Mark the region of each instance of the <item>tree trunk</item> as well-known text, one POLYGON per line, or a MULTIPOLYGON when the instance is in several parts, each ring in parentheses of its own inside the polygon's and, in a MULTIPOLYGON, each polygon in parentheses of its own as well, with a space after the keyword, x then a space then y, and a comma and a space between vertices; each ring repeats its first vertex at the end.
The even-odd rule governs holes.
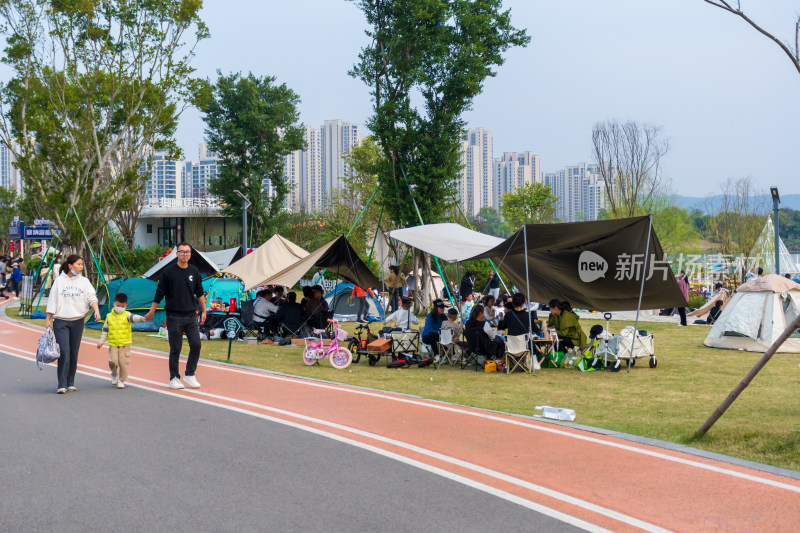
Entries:
POLYGON ((421 304, 420 295, 419 264, 419 254, 418 249, 412 248, 412 270, 411 274, 414 280, 414 284, 413 297, 415 313, 419 314, 423 309, 421 304))
POLYGON ((434 287, 432 292, 431 290, 433 286, 430 264, 431 260, 429 254, 423 252, 422 259, 422 271, 420 287, 421 291, 422 304, 425 309, 429 309, 431 302, 431 291, 435 296, 436 292, 434 287))

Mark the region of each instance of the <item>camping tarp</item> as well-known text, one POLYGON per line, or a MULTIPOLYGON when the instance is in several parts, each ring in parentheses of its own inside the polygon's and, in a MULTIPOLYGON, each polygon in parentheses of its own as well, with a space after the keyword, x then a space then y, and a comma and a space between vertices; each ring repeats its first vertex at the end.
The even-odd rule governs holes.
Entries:
MULTIPOLYGON (((353 289, 353 283, 342 283, 337 285, 336 289, 325 295, 329 308, 333 313, 333 318, 341 322, 351 322, 357 320, 358 305, 355 299, 349 302, 353 289)), ((378 300, 374 298, 367 293, 368 313, 368 317, 371 317, 380 319, 383 315, 383 311, 382 306, 378 300)))
POLYGON ((444 223, 417 226, 389 231, 388 236, 415 248, 422 250, 448 262, 461 261, 491 249, 501 244, 503 239, 478 232, 454 223, 444 223))
POLYGON ((208 251, 204 253, 207 258, 214 262, 218 269, 221 270, 227 267, 236 261, 243 257, 242 248, 240 247, 231 248, 215 251, 208 251))
POLYGON ((278 285, 290 287, 297 283, 306 273, 314 267, 324 267, 331 273, 341 276, 363 288, 372 288, 380 286, 380 280, 370 271, 343 235, 337 238, 280 272, 260 281, 257 285, 278 285))
POLYGON ((264 283, 262 282, 309 255, 307 251, 279 235, 275 234, 263 244, 249 254, 221 271, 235 276, 243 281, 245 290, 250 290, 264 283))
MULTIPOLYGON (((767 350, 800 312, 800 284, 775 274, 770 274, 753 280, 740 286, 728 302, 706 337, 704 344, 709 347, 745 350, 763 352, 767 350)), ((777 351, 783 353, 800 353, 800 334, 796 330, 777 351)))
POLYGON ((491 258, 495 264, 522 292, 526 286, 525 254, 526 246, 523 236, 527 233, 528 271, 531 292, 530 301, 547 302, 553 298, 569 302, 573 307, 604 311, 637 309, 643 274, 645 278, 641 309, 672 308, 686 305, 655 232, 651 229, 647 272, 643 268, 648 236, 649 216, 631 218, 600 221, 552 224, 532 224, 522 228, 500 245, 471 259, 491 258))
MULTIPOLYGON (((189 263, 197 267, 203 277, 217 274, 219 270, 213 261, 202 252, 192 248, 192 252, 190 256, 189 263)), ((164 268, 177 262, 177 252, 174 247, 171 252, 166 257, 162 259, 141 276, 154 281, 159 281, 164 268)))
MULTIPOLYGON (((95 329, 100 329, 108 313, 112 311, 115 294, 124 293, 128 297, 127 310, 135 314, 146 315, 150 308, 154 298, 158 283, 149 279, 139 278, 119 278, 100 286, 97 292, 98 304, 102 322, 95 322, 93 316, 87 321, 86 326, 95 329)), ((164 306, 164 299, 158 304, 153 322, 139 322, 132 324, 132 330, 137 331, 157 331, 164 322, 165 317, 164 306)))

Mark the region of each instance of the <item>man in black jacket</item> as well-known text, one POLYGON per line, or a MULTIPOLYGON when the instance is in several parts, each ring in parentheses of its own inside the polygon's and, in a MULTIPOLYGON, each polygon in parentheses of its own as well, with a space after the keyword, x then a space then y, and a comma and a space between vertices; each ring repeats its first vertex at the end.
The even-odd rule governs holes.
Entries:
POLYGON ((191 246, 185 242, 177 244, 177 263, 166 267, 162 273, 151 308, 145 317, 146 321, 152 321, 158 304, 165 297, 166 321, 170 351, 169 355, 170 389, 183 389, 179 368, 179 363, 183 334, 186 334, 190 349, 185 369, 184 381, 192 388, 199 388, 200 384, 195 377, 195 373, 201 348, 198 326, 206 321, 206 303, 199 270, 194 266, 189 264, 191 253, 191 246), (199 325, 197 316, 198 308, 201 312, 199 325))
POLYGON ((459 293, 462 302, 465 302, 468 295, 473 294, 474 290, 475 275, 472 271, 468 270, 464 275, 461 280, 459 289, 459 293))
POLYGON ((500 280, 493 270, 488 272, 488 278, 485 290, 484 291, 485 295, 489 295, 494 296, 496 302, 499 298, 500 284, 500 280))

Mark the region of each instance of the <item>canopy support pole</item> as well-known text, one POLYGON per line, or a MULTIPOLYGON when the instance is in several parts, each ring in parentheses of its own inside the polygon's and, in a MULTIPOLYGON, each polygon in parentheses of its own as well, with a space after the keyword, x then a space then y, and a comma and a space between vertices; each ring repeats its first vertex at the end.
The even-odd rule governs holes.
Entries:
POLYGON ((104 285, 106 282, 105 277, 104 277, 101 265, 99 263, 94 253, 94 251, 86 235, 84 230, 79 216, 75 207, 72 207, 72 211, 73 211, 79 224, 81 230, 95 265, 98 270, 98 274, 104 285))
POLYGON ((641 276, 640 291, 636 315, 630 355, 627 367, 627 372, 629 373, 632 365, 635 342, 638 336, 638 324, 645 280, 647 276, 647 272, 652 228, 652 214, 649 214, 649 220, 646 249, 641 276))
MULTIPOLYGON (((58 252, 55 252, 50 260, 47 273, 43 282, 40 288, 39 295, 37 302, 36 307, 33 311, 34 312, 38 311, 45 288, 44 288, 52 270, 55 258, 58 252)), ((70 208, 67 209, 64 220, 65 225, 67 221, 70 213, 70 208)), ((55 238, 60 240, 59 234, 55 234, 55 238)), ((42 262, 39 267, 41 270, 42 262)), ((55 281, 55 273, 54 277, 53 281, 55 281)))
POLYGON ((371 248, 370 253, 367 264, 368 269, 371 265, 371 263, 378 234, 380 233, 380 226, 384 209, 382 206, 377 224, 376 229, 371 248))
MULTIPOLYGON (((528 263, 527 231, 527 223, 523 227, 523 232, 525 256, 525 264, 527 300, 530 302, 530 287, 528 263)), ((530 368, 532 375, 535 375, 533 360, 536 358, 534 350, 532 334, 532 321, 530 313, 530 308, 528 308, 528 320, 529 324, 528 335, 529 355, 531 363, 530 368)))
MULTIPOLYGON (((385 238, 382 234, 380 244, 380 254, 381 258, 380 262, 381 264, 380 268, 381 280, 381 295, 385 294, 385 290, 384 269, 385 268, 384 261, 384 256, 383 249, 385 238)), ((386 315, 386 310, 387 304, 383 300, 383 296, 381 296, 381 317, 383 321, 385 321, 386 315)))
POLYGON ((373 193, 366 204, 362 209, 355 221, 351 226, 345 237, 348 238, 359 222, 366 211, 369 207, 373 199, 377 193, 380 187, 376 187, 375 191, 373 193))
POLYGON ((695 434, 695 438, 705 435, 706 433, 726 411, 755 377, 758 373, 769 361, 777 351, 794 331, 800 327, 800 313, 795 318, 773 344, 769 348, 762 357, 730 394, 722 404, 716 408, 714 412, 695 434))

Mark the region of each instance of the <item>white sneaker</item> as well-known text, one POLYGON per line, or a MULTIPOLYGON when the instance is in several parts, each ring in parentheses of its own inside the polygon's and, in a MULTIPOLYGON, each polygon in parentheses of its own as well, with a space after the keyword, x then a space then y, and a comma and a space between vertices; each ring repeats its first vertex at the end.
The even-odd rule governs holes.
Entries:
POLYGON ((169 388, 172 389, 183 389, 185 388, 183 384, 180 379, 180 378, 175 377, 177 378, 172 378, 169 383, 169 388))
POLYGON ((58 388, 57 391, 58 394, 64 394, 68 391, 65 390, 67 389, 62 387, 63 388, 58 388))
POLYGON ((67 391, 77 391, 78 389, 74 386, 69 386, 68 388, 67 386, 67 391))
POLYGON ((194 375, 189 376, 185 375, 183 379, 188 386, 196 389, 201 387, 200 383, 199 383, 194 375))
POLYGON ((118 381, 117 386, 118 389, 124 389, 125 387, 125 385, 123 381, 118 381))
POLYGON ((111 384, 113 385, 117 385, 118 383, 118 378, 116 375, 112 375, 111 380, 111 384))

